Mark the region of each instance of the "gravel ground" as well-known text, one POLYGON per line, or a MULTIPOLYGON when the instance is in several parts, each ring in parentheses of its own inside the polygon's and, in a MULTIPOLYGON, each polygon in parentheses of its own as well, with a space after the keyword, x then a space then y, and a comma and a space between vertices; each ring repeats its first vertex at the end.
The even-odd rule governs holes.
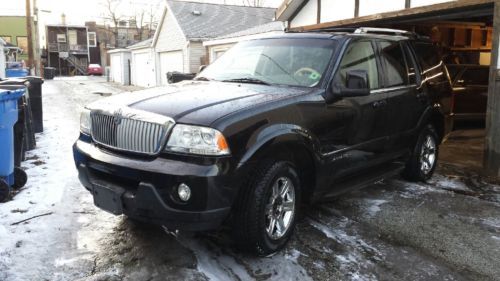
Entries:
POLYGON ((78 134, 78 113, 84 104, 108 95, 129 89, 107 83, 101 78, 77 77, 47 81, 43 87, 44 98, 45 132, 37 136, 38 148, 28 154, 28 160, 23 164, 29 176, 29 184, 10 201, 0 205, 0 280, 448 280, 500 280, 500 187, 461 166, 442 164, 431 181, 427 183, 408 183, 400 179, 387 180, 357 191, 340 196, 331 202, 304 207, 295 234, 286 248, 276 255, 266 258, 254 258, 236 252, 225 228, 217 232, 199 234, 181 233, 175 236, 158 227, 133 223, 123 218, 110 215, 94 207, 90 194, 79 184, 71 153, 71 146, 78 134), (44 215, 19 224, 11 224, 38 215, 44 215))

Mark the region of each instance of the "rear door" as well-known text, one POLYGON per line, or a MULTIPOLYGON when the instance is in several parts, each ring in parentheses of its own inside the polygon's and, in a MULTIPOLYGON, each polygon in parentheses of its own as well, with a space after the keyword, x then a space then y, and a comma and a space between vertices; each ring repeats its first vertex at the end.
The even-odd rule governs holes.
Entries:
POLYGON ((417 69, 414 57, 409 51, 405 42, 380 40, 378 44, 384 69, 384 87, 381 91, 386 92, 388 101, 387 112, 389 121, 386 126, 391 141, 387 143, 389 152, 395 156, 410 148, 409 143, 409 139, 411 136, 411 131, 416 128, 420 117, 425 109, 426 98, 417 87, 420 77, 417 73, 417 69))

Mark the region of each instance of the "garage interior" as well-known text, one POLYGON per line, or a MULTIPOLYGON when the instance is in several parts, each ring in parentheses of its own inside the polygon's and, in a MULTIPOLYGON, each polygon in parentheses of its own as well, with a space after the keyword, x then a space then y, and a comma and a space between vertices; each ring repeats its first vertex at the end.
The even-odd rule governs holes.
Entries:
POLYGON ((449 66, 450 78, 454 84, 455 108, 463 107, 463 111, 475 111, 475 114, 455 114, 455 129, 446 142, 442 145, 440 155, 441 163, 454 165, 487 175, 500 176, 500 150, 498 146, 500 142, 500 119, 498 115, 500 104, 495 98, 498 94, 497 79, 498 37, 500 22, 499 4, 494 1, 472 1, 456 1, 422 7, 411 8, 399 11, 361 17, 294 28, 290 30, 303 31, 325 31, 340 27, 375 27, 399 29, 411 31, 430 38, 439 48, 442 52, 443 62, 449 66), (470 88, 474 88, 474 95, 469 94, 465 95, 470 88), (465 66, 476 69, 476 71, 462 70, 465 66))

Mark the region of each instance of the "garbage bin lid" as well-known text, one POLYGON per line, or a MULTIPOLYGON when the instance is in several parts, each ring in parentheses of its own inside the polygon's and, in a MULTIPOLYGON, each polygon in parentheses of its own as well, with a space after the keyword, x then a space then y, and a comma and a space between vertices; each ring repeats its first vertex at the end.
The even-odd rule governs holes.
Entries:
POLYGON ((44 83, 44 79, 40 77, 36 76, 27 76, 25 77, 29 82, 34 83, 38 83, 42 84, 44 83))
POLYGON ((10 90, 8 91, 4 90, 0 90, 0 101, 15 100, 16 100, 23 96, 25 92, 25 89, 18 89, 16 90, 10 90))

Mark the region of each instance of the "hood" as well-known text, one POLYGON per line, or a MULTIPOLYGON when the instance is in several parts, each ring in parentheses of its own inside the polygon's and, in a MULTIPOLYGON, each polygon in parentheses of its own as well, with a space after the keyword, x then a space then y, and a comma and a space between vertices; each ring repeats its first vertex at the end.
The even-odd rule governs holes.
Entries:
POLYGON ((208 82, 200 81, 187 81, 168 86, 121 94, 110 97, 96 102, 88 106, 90 109, 99 108, 110 108, 129 107, 135 110, 150 112, 172 118, 177 123, 193 124, 207 126, 219 118, 245 108, 261 105, 276 100, 309 92, 312 89, 288 87, 232 83, 227 83, 212 81, 208 82))

